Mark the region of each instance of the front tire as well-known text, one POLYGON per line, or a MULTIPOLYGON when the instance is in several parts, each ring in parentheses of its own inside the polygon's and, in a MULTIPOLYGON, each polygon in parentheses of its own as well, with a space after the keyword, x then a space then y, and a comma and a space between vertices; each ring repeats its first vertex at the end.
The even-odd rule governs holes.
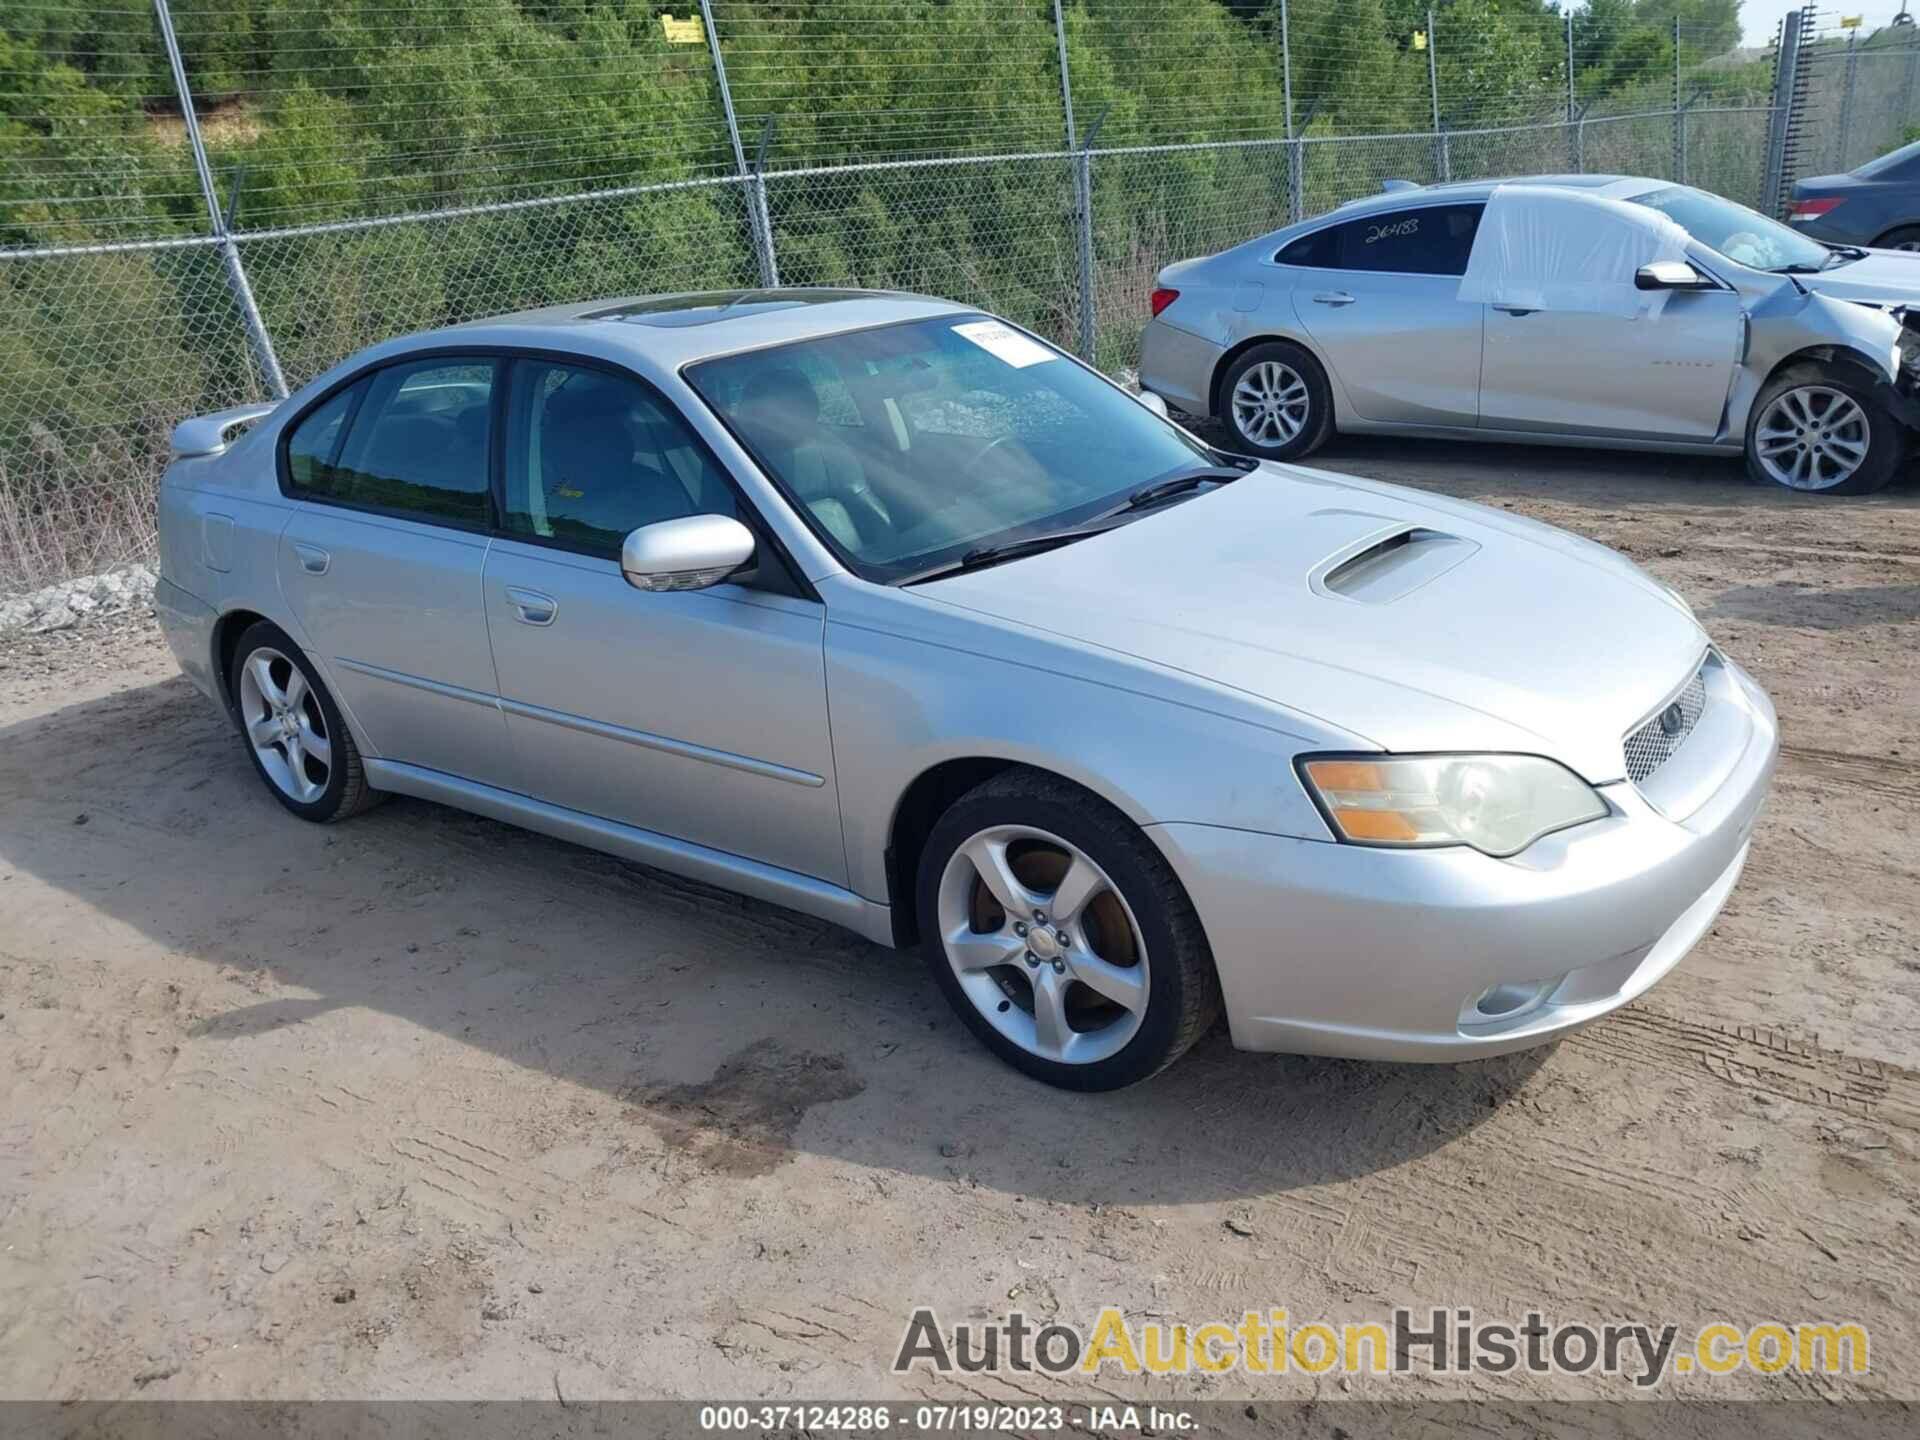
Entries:
POLYGON ((987 781, 960 798, 936 824, 922 853, 916 893, 925 955, 937 983, 968 1027, 1002 1059, 1032 1077, 1066 1089, 1104 1092, 1145 1080, 1174 1062, 1210 1027, 1220 1011, 1219 989, 1210 951, 1193 905, 1162 855, 1124 815, 1081 788, 1044 772, 1017 768, 987 781))
POLYGON ((1920 226, 1902 226, 1889 231, 1874 242, 1874 248, 1880 248, 1912 252, 1920 251, 1920 226))
POLYGON ((367 784, 361 756, 335 702, 309 661, 286 633, 272 623, 260 620, 244 631, 234 649, 228 679, 236 724, 257 773, 277 800, 296 816, 319 823, 332 823, 364 810, 384 797, 367 784))
POLYGON ((1284 340, 1257 345, 1238 358, 1221 379, 1219 410, 1235 444, 1249 454, 1271 460, 1291 460, 1304 457, 1320 447, 1333 432, 1333 415, 1329 382, 1319 362, 1302 347, 1284 340))
POLYGON ((1876 398, 1872 386, 1859 374, 1844 368, 1808 363, 1788 367, 1767 383, 1753 405, 1746 431, 1746 464, 1754 480, 1808 493, 1859 495, 1878 491, 1892 480, 1909 454, 1909 433, 1876 398))

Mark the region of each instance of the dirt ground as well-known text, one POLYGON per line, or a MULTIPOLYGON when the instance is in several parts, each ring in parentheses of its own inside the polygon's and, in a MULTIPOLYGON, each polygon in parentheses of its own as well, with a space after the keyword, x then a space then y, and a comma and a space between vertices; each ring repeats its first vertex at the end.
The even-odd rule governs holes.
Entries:
POLYGON ((1158 1081, 1106 1097, 1051 1093, 994 1062, 950 1015, 918 963, 808 920, 453 811, 402 799, 338 828, 300 825, 269 800, 224 721, 186 684, 148 622, 105 625, 0 647, 0 1393, 15 1397, 814 1397, 1090 1395, 1360 1399, 1622 1395, 1626 1381, 1562 1376, 1245 1377, 1064 1385, 887 1373, 912 1305, 932 1301, 949 1321, 1024 1311, 1089 1324, 1101 1305, 1189 1323, 1279 1305, 1303 1319, 1379 1319, 1396 1303, 1597 1321, 1858 1320, 1873 1332, 1872 1373, 1856 1379, 1692 1375, 1669 1382, 1678 1396, 1920 1397, 1920 682, 1920 484, 1862 501, 1815 501, 1747 486, 1727 462, 1341 441, 1319 463, 1514 508, 1622 548, 1681 591, 1780 705, 1786 754, 1744 878, 1712 936, 1644 1001, 1552 1048, 1496 1061, 1433 1069, 1236 1054, 1218 1032, 1158 1081))

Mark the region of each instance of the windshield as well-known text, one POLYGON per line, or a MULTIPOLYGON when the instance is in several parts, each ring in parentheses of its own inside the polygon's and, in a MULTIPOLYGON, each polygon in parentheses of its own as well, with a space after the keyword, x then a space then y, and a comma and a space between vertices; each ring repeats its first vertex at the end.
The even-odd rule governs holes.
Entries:
POLYGON ((1777 222, 1732 201, 1688 187, 1677 186, 1632 197, 1632 202, 1665 213, 1700 243, 1738 263, 1759 270, 1777 270, 1790 266, 1817 271, 1833 258, 1828 248, 1777 222))
POLYGON ((884 582, 908 578, 980 548, 1068 528, 1097 514, 1149 482, 1218 461, 1208 451, 1102 378, 1002 322, 981 315, 953 314, 818 338, 705 361, 688 368, 687 378, 842 560, 863 577, 884 582))

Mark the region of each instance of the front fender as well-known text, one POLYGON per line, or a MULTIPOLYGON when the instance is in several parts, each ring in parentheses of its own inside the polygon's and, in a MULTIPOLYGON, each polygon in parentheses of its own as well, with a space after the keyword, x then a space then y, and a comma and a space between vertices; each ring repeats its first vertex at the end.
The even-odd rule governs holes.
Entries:
POLYGON ((889 901, 886 854, 896 809, 915 779, 946 760, 985 759, 1030 765, 1062 775, 1106 799, 1141 827, 1180 820, 1327 842, 1332 837, 1291 770, 1292 756, 1306 749, 1373 746, 1330 727, 1316 727, 1282 710, 1235 716, 1128 685, 1124 668, 1090 657, 1084 667, 1021 644, 989 655, 961 637, 902 633, 902 628, 835 619, 830 603, 826 642, 826 668, 836 772, 851 888, 868 900, 889 901))
POLYGON ((1746 355, 1729 406, 1728 435, 1743 438, 1751 407, 1769 378, 1783 363, 1800 356, 1829 360, 1846 358, 1875 376, 1883 403, 1909 426, 1920 422, 1920 406, 1900 387, 1902 323, 1886 310, 1803 291, 1790 285, 1781 287, 1749 311, 1746 355))

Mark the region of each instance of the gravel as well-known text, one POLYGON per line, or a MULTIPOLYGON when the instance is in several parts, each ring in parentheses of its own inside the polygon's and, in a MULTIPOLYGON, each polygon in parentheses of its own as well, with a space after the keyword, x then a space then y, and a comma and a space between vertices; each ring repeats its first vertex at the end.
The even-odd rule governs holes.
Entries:
POLYGON ((0 599, 0 635, 22 631, 33 635, 70 628, 88 619, 131 612, 151 613, 156 574, 141 564, 63 582, 21 596, 0 599))

